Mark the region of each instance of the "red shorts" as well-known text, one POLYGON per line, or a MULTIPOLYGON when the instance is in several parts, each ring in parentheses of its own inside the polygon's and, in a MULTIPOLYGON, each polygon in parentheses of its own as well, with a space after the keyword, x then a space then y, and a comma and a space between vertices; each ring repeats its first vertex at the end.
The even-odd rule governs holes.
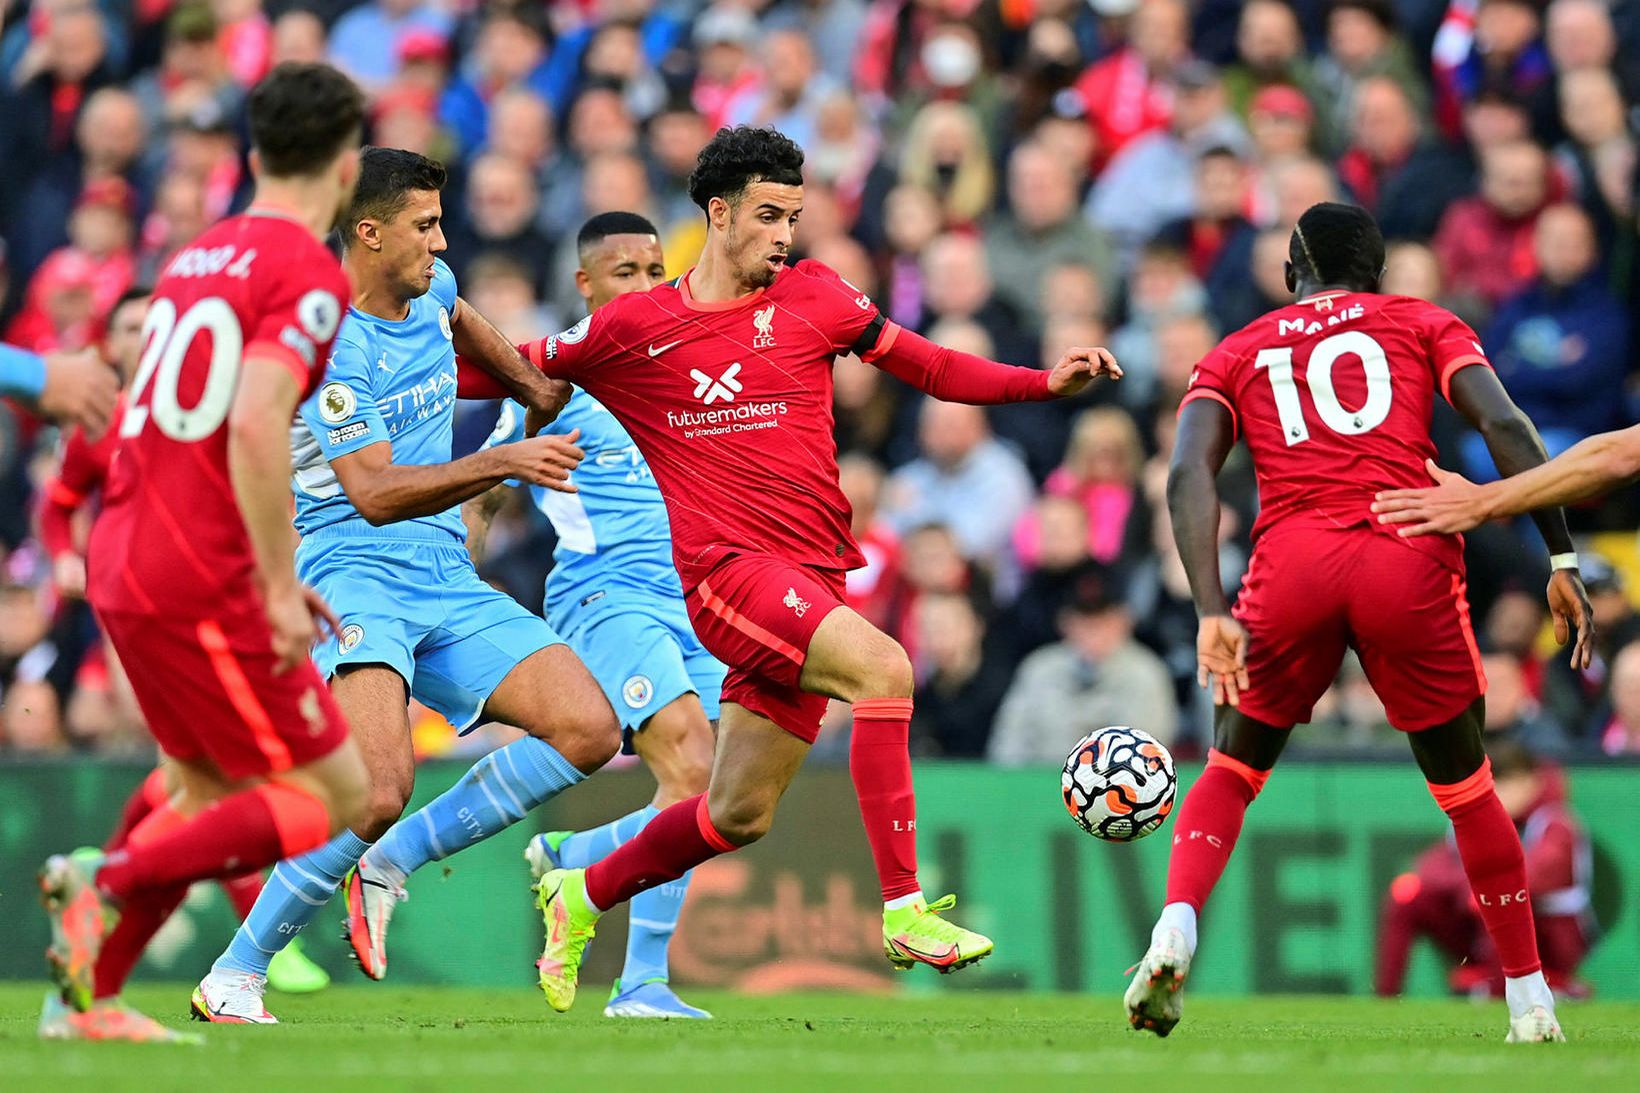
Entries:
POLYGON ((817 738, 829 698, 801 690, 799 681, 811 638, 825 616, 843 603, 845 572, 806 567, 768 554, 735 554, 712 570, 686 597, 691 621, 702 644, 728 667, 721 700, 735 703, 767 718, 786 731, 811 744, 817 738))
POLYGON ((1234 613, 1248 632, 1249 690, 1243 691, 1239 709, 1249 717, 1281 728, 1310 721, 1314 705, 1337 675, 1346 648, 1356 649, 1367 677, 1385 707, 1389 722, 1400 731, 1416 732, 1451 720, 1485 692, 1485 679, 1471 626, 1463 573, 1389 535, 1365 529, 1274 528, 1257 543, 1234 613))
POLYGON ((230 780, 269 775, 322 758, 346 741, 348 729, 342 714, 310 660, 277 675, 269 627, 258 607, 204 619, 119 611, 98 612, 99 621, 118 654, 152 735, 166 755, 184 761, 206 760, 230 780))

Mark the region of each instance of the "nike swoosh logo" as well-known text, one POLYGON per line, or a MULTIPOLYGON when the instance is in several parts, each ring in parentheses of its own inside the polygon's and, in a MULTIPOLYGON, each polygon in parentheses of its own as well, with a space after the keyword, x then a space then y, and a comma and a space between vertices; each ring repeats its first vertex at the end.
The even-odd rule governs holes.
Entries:
POLYGON ((648 346, 648 355, 653 358, 658 356, 670 349, 681 343, 681 339, 676 341, 657 347, 652 343, 648 346))

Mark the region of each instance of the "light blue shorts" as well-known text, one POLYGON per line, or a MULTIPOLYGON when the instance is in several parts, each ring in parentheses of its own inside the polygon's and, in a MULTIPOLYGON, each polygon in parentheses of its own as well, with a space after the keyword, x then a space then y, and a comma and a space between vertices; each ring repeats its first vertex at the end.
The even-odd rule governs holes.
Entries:
POLYGON ((352 665, 385 664, 402 676, 415 698, 440 713, 463 733, 474 727, 495 687, 526 657, 563 640, 545 621, 479 578, 463 545, 443 533, 403 525, 372 530, 371 536, 314 534, 305 538, 297 554, 298 575, 324 597, 342 621, 341 639, 327 638, 313 651, 314 662, 326 679, 352 665))
POLYGON ((556 623, 565 627, 565 640, 593 674, 605 693, 623 728, 623 752, 632 755, 631 738, 653 715, 683 694, 697 693, 710 721, 719 718, 720 693, 727 669, 698 642, 681 600, 669 611, 670 603, 608 597, 589 606, 550 613, 556 623))

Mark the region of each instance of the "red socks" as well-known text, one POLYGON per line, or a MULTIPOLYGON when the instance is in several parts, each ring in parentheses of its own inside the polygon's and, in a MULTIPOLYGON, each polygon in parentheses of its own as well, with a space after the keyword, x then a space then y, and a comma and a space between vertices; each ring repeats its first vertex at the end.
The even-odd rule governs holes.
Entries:
POLYGON ((1204 772, 1187 793, 1175 819, 1172 849, 1168 871, 1166 903, 1183 902, 1200 911, 1222 874, 1240 834, 1247 809, 1262 789, 1269 776, 1212 748, 1204 772))
POLYGON ((1430 791, 1453 825, 1457 847, 1481 917, 1492 940, 1506 977, 1523 977, 1541 969, 1522 849, 1516 828, 1495 793, 1489 758, 1475 773, 1459 783, 1448 785, 1429 784, 1430 791))
POLYGON ((678 878, 700 863, 737 849, 714 828, 708 813, 705 793, 677 803, 661 811, 636 836, 587 869, 585 880, 587 897, 598 909, 606 911, 644 890, 678 878))
POLYGON ((264 887, 264 879, 260 870, 254 870, 240 876, 221 880, 221 887, 239 919, 243 920, 247 917, 264 887))
POLYGON ((156 767, 128 798, 116 827, 104 845, 105 852, 111 853, 124 845, 133 829, 155 809, 166 803, 168 796, 165 785, 165 773, 163 767, 156 767))
POLYGON ((94 968, 94 998, 100 1000, 117 996, 153 936, 175 911, 188 893, 189 886, 184 884, 172 888, 147 892, 124 908, 117 924, 104 941, 94 968))
POLYGON ((236 876, 320 846, 329 835, 329 816, 323 803, 307 792, 281 783, 265 783, 214 802, 191 819, 182 818, 169 804, 155 810, 133 830, 126 846, 110 854, 95 878, 99 889, 122 905, 138 894, 170 889, 199 880, 236 876))
POLYGON ((850 743, 849 768, 885 902, 918 892, 916 839, 916 806, 908 744, 913 702, 911 698, 875 698, 853 703, 853 725, 850 743))

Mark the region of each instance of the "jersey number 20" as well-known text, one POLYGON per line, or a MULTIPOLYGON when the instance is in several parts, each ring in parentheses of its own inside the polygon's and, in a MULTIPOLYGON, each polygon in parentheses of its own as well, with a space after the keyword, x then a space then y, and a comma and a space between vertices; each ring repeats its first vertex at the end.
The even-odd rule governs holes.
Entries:
POLYGON ((229 304, 220 297, 207 297, 196 302, 179 318, 175 302, 161 296, 153 301, 145 318, 143 335, 146 346, 135 377, 121 431, 122 438, 139 435, 151 418, 165 436, 179 442, 192 442, 213 434, 225 419, 234 397, 243 343, 239 319, 229 304), (177 397, 182 364, 191 344, 203 331, 210 336, 211 350, 207 374, 199 400, 190 408, 181 407, 177 397), (145 406, 143 399, 152 384, 152 392, 145 406))
MULTIPOLYGON (((1322 339, 1310 353, 1306 376, 1314 407, 1322 422, 1339 435, 1361 435, 1381 425, 1389 415, 1392 401, 1392 385, 1387 359, 1381 344, 1362 331, 1347 331, 1322 339), (1358 410, 1347 410, 1337 398, 1331 373, 1338 358, 1351 353, 1360 359, 1366 378, 1367 398, 1358 410)), ((1262 349, 1255 360, 1255 367, 1267 369, 1284 437, 1289 447, 1310 439, 1294 374, 1292 347, 1262 349)))

